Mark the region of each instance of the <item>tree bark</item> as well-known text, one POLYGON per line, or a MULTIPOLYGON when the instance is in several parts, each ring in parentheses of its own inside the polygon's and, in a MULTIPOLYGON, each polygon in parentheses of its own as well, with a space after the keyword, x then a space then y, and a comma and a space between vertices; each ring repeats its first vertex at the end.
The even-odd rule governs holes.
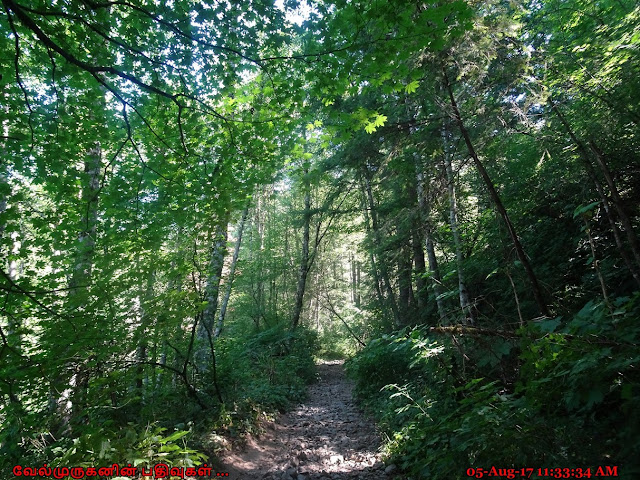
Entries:
POLYGON ((356 298, 356 265, 354 255, 350 254, 349 260, 350 264, 350 274, 351 296, 351 303, 355 304, 356 298))
POLYGON ((398 300, 399 320, 401 325, 406 325, 410 323, 416 323, 410 321, 412 314, 412 307, 415 300, 412 288, 412 267, 411 254, 408 249, 408 245, 404 244, 398 253, 398 300))
POLYGON ((464 262, 462 246, 458 223, 458 210, 454 178, 451 160, 451 155, 449 150, 448 131, 444 125, 442 131, 444 169, 446 178, 449 201, 449 222, 454 242, 459 292, 459 296, 460 306, 463 317, 463 323, 474 324, 476 320, 475 313, 466 285, 463 261, 464 262))
POLYGON ((419 311, 418 314, 427 307, 428 301, 428 297, 427 284, 424 277, 426 273, 426 263, 422 239, 420 231, 419 223, 415 217, 412 227, 412 239, 413 261, 414 270, 416 275, 416 292, 415 294, 417 307, 419 311))
POLYGON ((138 364, 136 375, 136 386, 141 397, 144 397, 149 380, 144 367, 148 360, 148 350, 149 340, 148 342, 149 329, 152 320, 147 307, 153 296, 153 289, 155 281, 155 272, 151 271, 148 277, 145 291, 140 293, 138 298, 140 305, 140 326, 137 332, 138 340, 136 355, 138 364))
MULTIPOLYGON (((95 142, 94 146, 88 150, 84 160, 84 174, 82 178, 81 197, 84 212, 78 236, 73 268, 69 281, 68 310, 88 316, 89 291, 91 282, 95 251, 98 216, 98 198, 100 190, 100 176, 102 164, 102 150, 99 142, 95 142)), ((69 419, 85 414, 85 405, 90 376, 87 365, 88 359, 70 361, 58 367, 62 369, 52 381, 49 403, 50 413, 58 416, 54 431, 61 429, 65 430, 69 428, 69 419)), ((86 334, 96 326, 88 323, 82 326, 82 333, 86 334)), ((105 100, 102 94, 101 101, 105 100)))
POLYGON ((601 271, 599 267, 599 261, 597 257, 595 245, 593 238, 591 234, 590 225, 585 215, 581 215, 583 220, 592 255, 592 264, 598 278, 605 303, 611 312, 612 306, 610 302, 605 282, 601 271))
POLYGON ((195 353, 196 364, 200 369, 204 370, 208 364, 208 357, 210 352, 207 346, 213 335, 213 329, 215 323, 222 272, 226 253, 228 226, 230 211, 226 210, 216 222, 214 228, 210 258, 208 269, 208 276, 205 288, 205 299, 207 303, 203 312, 200 324, 198 325, 197 336, 200 342, 195 353))
POLYGON ((228 304, 230 296, 239 254, 245 222, 248 215, 249 205, 247 204, 244 209, 242 215, 238 228, 236 241, 228 278, 225 294, 221 306, 214 334, 214 338, 218 338, 221 334, 228 304))
POLYGON ((416 182, 419 213, 419 217, 423 227, 424 243, 428 261, 431 281, 435 297, 439 319, 442 323, 446 316, 446 312, 442 295, 442 284, 434 244, 432 238, 432 229, 430 219, 430 205, 426 198, 426 194, 424 186, 424 174, 420 163, 417 156, 414 156, 416 172, 416 182))
POLYGON ((306 166, 303 170, 304 194, 303 231, 300 262, 299 264, 298 277, 295 302, 291 322, 292 329, 296 329, 300 321, 303 305, 304 296, 307 278, 309 270, 309 250, 310 232, 311 210, 311 203, 310 188, 308 176, 310 167, 306 166))

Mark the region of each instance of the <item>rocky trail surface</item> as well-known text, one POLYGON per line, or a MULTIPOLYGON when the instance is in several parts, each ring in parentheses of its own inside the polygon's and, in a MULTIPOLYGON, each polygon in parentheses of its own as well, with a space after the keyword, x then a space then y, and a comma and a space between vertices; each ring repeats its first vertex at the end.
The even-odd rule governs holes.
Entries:
POLYGON ((381 462, 378 450, 380 444, 379 437, 372 422, 363 416, 352 398, 352 384, 344 375, 343 362, 324 362, 317 366, 320 380, 310 387, 307 401, 269 425, 266 432, 257 439, 249 438, 243 451, 231 452, 222 458, 221 472, 228 472, 231 480, 338 480, 347 479, 386 480, 394 477, 395 465, 386 466, 381 462))

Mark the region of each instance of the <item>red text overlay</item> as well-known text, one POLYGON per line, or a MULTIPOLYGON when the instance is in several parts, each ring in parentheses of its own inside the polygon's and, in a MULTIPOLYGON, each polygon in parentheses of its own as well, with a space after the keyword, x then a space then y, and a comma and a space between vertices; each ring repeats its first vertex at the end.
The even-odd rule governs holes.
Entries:
POLYGON ((87 478, 106 479, 117 477, 127 477, 145 479, 166 479, 202 477, 228 477, 229 473, 212 473, 212 467, 205 465, 198 467, 175 467, 160 463, 150 467, 134 467, 129 464, 125 466, 114 464, 108 467, 49 467, 46 463, 41 466, 35 467, 16 465, 12 472, 14 477, 66 479, 66 478, 79 479, 87 478))
POLYGON ((513 479, 517 478, 552 479, 566 479, 593 478, 619 477, 618 466, 604 466, 580 468, 500 468, 493 466, 489 468, 468 468, 466 472, 467 476, 478 479, 483 478, 498 478, 513 479))

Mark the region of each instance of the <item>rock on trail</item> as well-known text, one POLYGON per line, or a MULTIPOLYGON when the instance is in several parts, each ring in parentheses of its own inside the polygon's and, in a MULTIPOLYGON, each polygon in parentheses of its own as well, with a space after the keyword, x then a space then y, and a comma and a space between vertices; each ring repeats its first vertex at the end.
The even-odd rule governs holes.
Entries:
POLYGON ((378 452, 379 438, 372 423, 363 417, 352 399, 352 383, 345 377, 342 360, 317 365, 320 380, 309 388, 308 400, 280 418, 258 439, 249 438, 243 451, 230 453, 222 458, 220 472, 228 472, 230 480, 339 480, 346 479, 385 480, 391 478, 394 469, 385 468, 378 452))

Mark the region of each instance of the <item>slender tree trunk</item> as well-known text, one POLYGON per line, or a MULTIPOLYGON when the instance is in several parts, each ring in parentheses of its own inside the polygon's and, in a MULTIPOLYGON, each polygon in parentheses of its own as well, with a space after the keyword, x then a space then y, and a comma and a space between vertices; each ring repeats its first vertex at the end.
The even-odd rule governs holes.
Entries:
POLYGON ((538 281, 514 227, 489 175, 477 154, 462 118, 455 99, 450 81, 445 68, 442 68, 446 90, 449 96, 453 117, 463 137, 469 153, 473 160, 477 170, 482 178, 493 202, 500 215, 505 223, 518 257, 524 268, 530 283, 533 295, 539 310, 542 315, 547 317, 551 316, 538 281))
POLYGON ((521 310, 519 298, 516 287, 508 268, 507 268, 505 273, 508 278, 513 291, 516 308, 518 314, 519 322, 520 327, 524 327, 524 322, 521 310))
POLYGON ((208 276, 205 288, 205 299, 207 303, 202 314, 202 318, 197 331, 197 336, 200 341, 197 352, 195 352, 196 364, 200 369, 204 370, 208 364, 208 356, 210 352, 207 347, 209 340, 213 335, 213 330, 216 319, 216 316, 221 279, 226 251, 228 230, 227 230, 230 213, 228 209, 217 219, 214 228, 210 258, 208 270, 208 276))
POLYGON ((140 306, 140 326, 138 330, 138 344, 136 354, 138 365, 136 375, 136 387, 140 395, 143 399, 146 393, 146 388, 149 382, 148 377, 145 373, 145 369, 144 364, 148 361, 149 329, 152 319, 147 307, 153 296, 153 288, 155 281, 155 272, 151 271, 148 276, 146 288, 144 292, 140 292, 139 298, 140 306))
MULTIPOLYGON (((640 287, 640 259, 638 253, 633 248, 633 242, 637 243, 637 239, 624 209, 621 203, 616 209, 619 215, 621 210, 628 221, 622 223, 631 246, 636 263, 634 263, 627 253, 620 236, 620 232, 608 198, 591 162, 589 151, 584 143, 577 136, 569 123, 556 104, 550 100, 550 105, 552 110, 557 116, 572 140, 578 149, 580 156, 588 174, 594 183, 597 192, 603 204, 604 210, 611 228, 618 251, 625 264, 636 282, 640 287)), ((617 195, 617 190, 609 173, 610 184, 608 180, 609 187, 613 186, 617 195)), ((606 164, 602 162, 601 169, 608 172, 606 164)), ((596 149, 592 148, 591 152, 595 154, 597 159, 596 149)))
POLYGON ((416 277, 416 303, 419 311, 418 314, 420 317, 420 312, 425 309, 428 303, 428 296, 427 285, 424 276, 426 272, 426 262, 424 253, 423 244, 418 221, 415 218, 412 227, 412 238, 413 264, 416 277))
POLYGON ((458 223, 458 210, 454 178, 449 147, 448 130, 444 125, 442 131, 444 169, 446 177, 449 201, 449 222, 454 242, 456 258, 456 263, 459 291, 459 299, 464 323, 474 324, 476 319, 474 309, 471 301, 470 301, 465 279, 463 251, 462 246, 458 223))
POLYGON ((409 320, 413 317, 412 311, 415 300, 412 287, 412 255, 407 244, 404 244, 398 253, 398 296, 399 318, 401 324, 404 325, 417 322, 409 320))
MULTIPOLYGON (((68 309, 78 314, 89 316, 88 308, 90 287, 95 251, 98 215, 98 197, 100 189, 100 177, 102 161, 101 144, 97 141, 85 156, 81 192, 83 212, 82 222, 77 239, 77 245, 73 267, 69 280, 68 309)), ((58 417, 52 427, 53 432, 68 429, 70 419, 85 413, 85 406, 90 374, 87 365, 88 359, 67 362, 58 366, 59 370, 52 379, 49 403, 50 413, 58 417)), ((82 335, 94 329, 95 325, 83 322, 82 335)))
POLYGON ((311 211, 311 201, 309 179, 308 180, 309 169, 307 165, 303 170, 304 178, 304 202, 303 225, 303 233, 301 253, 298 274, 298 278, 294 308, 292 316, 291 325, 294 329, 298 326, 302 312, 304 296, 307 278, 309 270, 309 249, 310 233, 311 211))
MULTIPOLYGON (((385 260, 384 258, 381 258, 378 266, 380 271, 381 277, 386 295, 387 302, 392 312, 395 325, 400 326, 401 324, 399 312, 395 294, 391 285, 390 278, 385 260)), ((365 173, 364 179, 365 185, 366 197, 369 205, 371 222, 371 230, 374 236, 374 241, 377 248, 380 248, 382 244, 379 228, 376 209, 370 181, 365 173)))
POLYGON ((214 334, 214 338, 218 338, 220 336, 224 323, 227 308, 231 292, 241 244, 244 227, 248 214, 249 204, 244 208, 240 222, 238 226, 237 235, 235 246, 229 273, 229 276, 224 297, 221 306, 214 334))
POLYGON ((351 302, 355 305, 356 291, 356 266, 353 254, 350 254, 349 260, 350 266, 350 275, 351 297, 351 302))
POLYGON ((634 230, 630 217, 627 213, 612 175, 603 152, 591 141, 589 144, 591 150, 594 154, 597 163, 603 173, 606 182, 610 190, 612 200, 626 234, 632 252, 637 264, 640 265, 640 244, 634 230))
MULTIPOLYGON (((415 293, 414 298, 416 309, 415 308, 416 323, 423 323, 425 318, 424 313, 429 300, 427 285, 425 278, 426 274, 426 264, 423 246, 423 236, 421 230, 421 217, 422 213, 418 191, 422 194, 423 185, 417 185, 421 178, 418 174, 421 170, 422 165, 418 165, 418 155, 416 151, 413 156, 416 175, 411 179, 407 181, 407 188, 409 199, 409 204, 412 208, 410 212, 411 218, 410 225, 411 231, 410 235, 411 239, 412 257, 412 273, 415 273, 415 293)), ((410 102, 405 103, 407 118, 413 122, 414 118, 410 102)), ((414 135, 417 129, 413 126, 409 126, 410 135, 414 135)))
MULTIPOLYGON (((381 287, 381 280, 377 266, 375 256, 372 250, 369 251, 369 256, 373 278, 373 284, 379 304, 383 307, 387 305, 384 298, 381 287)), ((365 230, 368 237, 372 236, 370 221, 370 217, 367 205, 366 197, 364 193, 364 186, 363 184, 362 206, 365 223, 365 230)))
MULTIPOLYGON (((0 236, 0 248, 4 247, 1 242, 3 238, 6 227, 3 217, 6 211, 7 207, 7 198, 10 191, 10 186, 9 186, 7 173, 4 169, 4 164, 0 168, 0 236)), ((2 155, 2 158, 6 158, 6 154, 3 147, 1 151, 2 155)))
POLYGON ((265 291, 265 280, 266 276, 265 257, 265 211, 267 211, 269 206, 264 207, 268 193, 263 189, 257 197, 255 212, 255 224, 258 236, 258 251, 257 274, 255 285, 253 287, 253 297, 257 308, 256 323, 256 327, 258 330, 260 318, 265 319, 266 312, 265 291))
POLYGON ((320 332, 320 318, 319 314, 320 310, 320 287, 321 269, 320 267, 316 269, 314 279, 314 294, 315 292, 314 301, 314 318, 316 327, 316 331, 320 332))
POLYGON ((356 287, 355 306, 360 309, 361 303, 360 289, 361 287, 361 266, 359 261, 356 261, 356 287))
POLYGON ((424 186, 424 175, 418 157, 415 155, 416 181, 416 188, 418 200, 419 218, 423 226, 424 243, 428 261, 431 281, 435 296, 438 315, 441 322, 446 318, 446 311, 442 297, 442 285, 434 244, 432 238, 432 229, 430 219, 430 205, 426 198, 426 194, 424 186))
POLYGON ((611 311, 612 307, 609 298, 605 282, 601 271, 599 265, 599 261, 596 254, 596 250, 594 241, 591 232, 589 222, 586 217, 587 216, 582 216, 584 224, 592 255, 592 264, 598 278, 605 303, 611 311))

